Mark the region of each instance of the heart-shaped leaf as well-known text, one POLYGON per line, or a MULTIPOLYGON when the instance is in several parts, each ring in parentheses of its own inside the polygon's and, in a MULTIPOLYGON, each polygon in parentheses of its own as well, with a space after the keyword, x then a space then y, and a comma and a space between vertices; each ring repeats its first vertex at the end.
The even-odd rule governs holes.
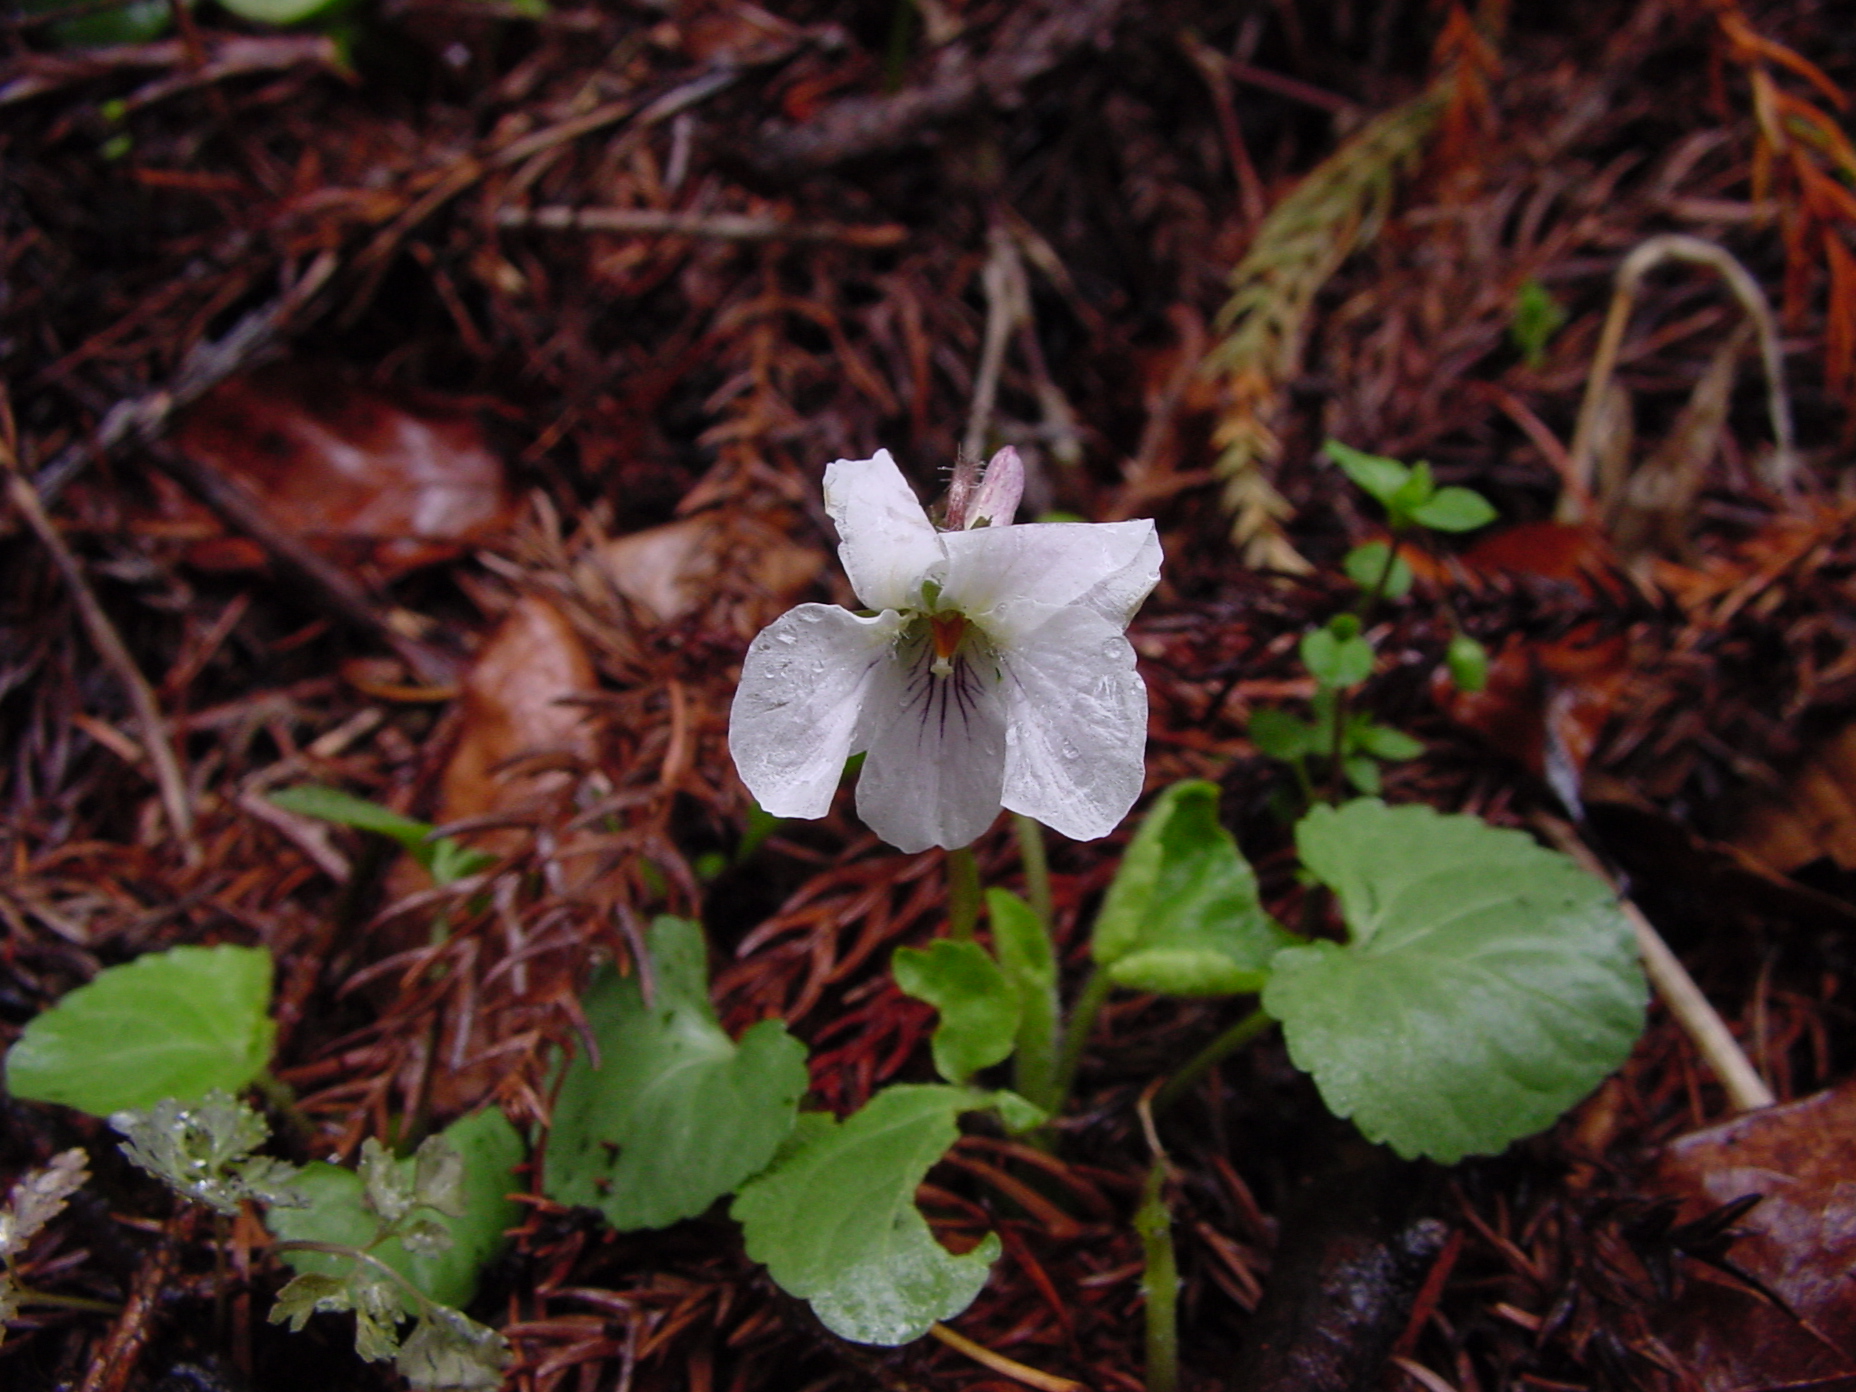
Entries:
POLYGON ((975 1249, 956 1257, 937 1242, 914 1202, 916 1186, 956 1139, 958 1114, 995 1105, 987 1094, 941 1085, 898 1085, 876 1094, 863 1109, 841 1122, 813 1123, 809 1139, 741 1188, 730 1211, 745 1229, 747 1250, 788 1293, 807 1300, 824 1324, 847 1340, 895 1346, 920 1337, 934 1322, 956 1316, 977 1296, 1002 1245, 991 1233, 975 1249))
MULTIPOLYGON (((520 1208, 508 1196, 521 1187, 513 1172, 524 1156, 523 1141, 500 1111, 493 1107, 460 1119, 440 1133, 463 1161, 462 1214, 454 1217, 428 1210, 422 1215, 451 1235, 451 1245, 427 1254, 410 1253, 398 1238, 390 1238, 370 1251, 440 1304, 461 1308, 473 1298, 482 1268, 503 1244, 505 1231, 520 1221, 520 1208)), ((278 1239, 320 1241, 367 1249, 377 1235, 378 1219, 363 1203, 364 1181, 357 1171, 315 1161, 298 1174, 295 1185, 310 1202, 303 1208, 274 1207, 266 1211, 265 1224, 278 1239)), ((324 1253, 288 1252, 284 1257, 297 1272, 341 1276, 352 1268, 352 1260, 324 1253)), ((407 1188, 417 1188, 419 1161, 412 1156, 393 1162, 407 1188)))
POLYGON ((1206 781, 1187 781, 1170 786, 1157 799, 1128 848, 1094 925, 1092 957, 1115 984, 1133 989, 1188 996, 1208 996, 1252 992, 1261 988, 1275 952, 1295 939, 1278 927, 1262 908, 1254 873, 1217 817, 1218 786, 1206 781))
POLYGON ((1292 1060, 1313 1075, 1329 1107, 1407 1157, 1421 1154, 1448 1163, 1470 1153, 1491 1153, 1548 1125, 1623 1062, 1642 1028, 1646 991, 1631 929, 1609 888, 1564 856, 1541 847, 1524 834, 1419 806, 1388 807, 1374 799, 1317 808, 1297 826, 1298 845, 1306 868, 1335 891, 1351 937, 1347 946, 1318 941, 1284 950, 1274 958, 1262 1003, 1283 1025, 1292 1060))
POLYGON ((937 939, 925 949, 897 948, 892 958, 892 972, 902 992, 934 1005, 941 1015, 931 1043, 937 1072, 950 1083, 964 1083, 978 1070, 999 1062, 1011 1054, 1020 1021, 1019 995, 999 965, 977 942, 937 939))
POLYGON ((582 1055, 570 1064, 558 1095, 544 1173, 544 1190, 555 1201, 598 1208, 618 1230, 661 1227, 697 1214, 766 1165, 790 1130, 809 1081, 804 1047, 775 1020, 760 1021, 733 1043, 721 1028, 709 999, 703 931, 689 920, 660 916, 648 933, 655 997, 647 1006, 637 979, 607 971, 590 987, 582 1006, 598 1048, 599 1064, 582 1055))
POLYGON ((213 947, 186 946, 147 955, 104 971, 31 1021, 7 1055, 7 1088, 14 1098, 61 1103, 100 1117, 122 1110, 144 1110, 169 1097, 188 1104, 215 1090, 239 1093, 268 1066, 276 1029, 268 1014, 272 987, 272 960, 268 949, 222 945, 213 947))

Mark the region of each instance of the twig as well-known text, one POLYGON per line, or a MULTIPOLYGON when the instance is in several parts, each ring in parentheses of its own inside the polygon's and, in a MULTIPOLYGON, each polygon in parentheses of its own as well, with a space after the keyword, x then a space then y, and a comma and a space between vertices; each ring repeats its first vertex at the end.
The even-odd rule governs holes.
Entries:
POLYGON ((1563 492, 1556 520, 1569 523, 1583 520, 1580 493, 1593 497, 1593 464, 1605 399, 1640 282, 1651 269, 1670 259, 1709 265, 1723 277, 1757 332, 1765 378, 1774 451, 1767 468, 1768 481, 1781 491, 1789 487, 1796 465, 1793 428, 1776 323, 1762 290, 1749 272, 1728 252, 1706 239, 1684 234, 1663 234, 1646 239, 1630 252, 1618 269, 1614 292, 1593 358, 1569 456, 1569 471, 1579 490, 1563 492))
POLYGON ((1030 1367, 992 1350, 960 1334, 941 1323, 937 1322, 930 1326, 929 1333, 945 1345, 1002 1375, 1043 1392, 1084 1392, 1084 1384, 1030 1367))
POLYGON ((151 1336, 153 1316, 177 1269, 182 1244, 191 1237, 195 1220, 193 1210, 189 1209, 171 1221, 158 1246, 145 1259, 135 1275, 131 1290, 114 1325, 92 1358, 77 1392, 121 1392, 134 1373, 142 1351, 151 1336))
POLYGON ((0 397, 0 469, 4 469, 8 499, 44 545, 64 579, 97 652, 126 689, 154 775, 166 819, 189 864, 199 863, 202 854, 194 837, 192 812, 185 779, 153 691, 89 586, 81 566, 46 513, 36 489, 20 474, 13 450, 13 432, 10 404, 0 397))
POLYGON ((335 252, 325 250, 277 300, 243 317, 222 339, 198 342, 190 349, 169 386, 116 404, 87 439, 65 449, 36 475, 34 482, 40 498, 49 505, 90 460, 124 444, 148 444, 163 432, 170 417, 228 377, 251 366, 261 359, 333 274, 337 264, 335 252))
POLYGON ((494 217, 497 227, 695 237, 740 242, 840 243, 863 247, 895 246, 906 239, 908 230, 899 224, 847 225, 832 223, 801 223, 763 216, 631 208, 545 206, 537 208, 501 208, 494 217))
POLYGON ((1000 27, 991 51, 980 60, 951 44, 942 52, 934 81, 887 96, 860 96, 837 102, 803 125, 769 123, 752 158, 763 172, 787 174, 819 170, 857 157, 894 151, 928 135, 929 129, 986 104, 1009 106, 1020 100, 1024 86, 1054 68, 1072 52, 1093 45, 1106 45, 1129 0, 1045 0, 1013 9, 1000 27))
POLYGON ((382 615, 382 607, 346 572, 314 551, 303 539, 278 523, 253 493, 240 482, 161 442, 149 443, 150 459, 236 529, 260 543, 280 567, 309 588, 314 597, 345 621, 389 646, 423 680, 444 686, 456 680, 460 664, 452 655, 400 633, 382 615))
MULTIPOLYGON (((1619 894, 1619 907, 1634 928, 1645 970, 1668 1009, 1715 1074, 1736 1111, 1746 1111, 1771 1106, 1777 1101, 1721 1018, 1653 926, 1629 898, 1619 894)), ((1544 817, 1539 820, 1559 848, 1615 890, 1615 883, 1597 858, 1567 823, 1544 817)))

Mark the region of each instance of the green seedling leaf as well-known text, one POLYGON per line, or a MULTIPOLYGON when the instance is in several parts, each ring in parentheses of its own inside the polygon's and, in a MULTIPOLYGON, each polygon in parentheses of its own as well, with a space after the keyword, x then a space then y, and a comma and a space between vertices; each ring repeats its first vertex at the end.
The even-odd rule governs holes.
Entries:
POLYGON ((346 0, 220 0, 226 9, 243 19, 271 25, 290 25, 309 19, 344 4, 346 0))
POLYGON ((1390 510, 1394 500, 1410 481, 1412 470, 1399 460, 1368 454, 1330 438, 1323 447, 1327 456, 1342 469, 1355 484, 1390 510))
MULTIPOLYGON (((1371 675, 1374 663, 1373 649, 1367 639, 1355 631, 1350 634, 1332 625, 1306 633, 1300 642, 1300 655, 1305 666, 1320 685, 1333 689, 1345 689, 1358 684, 1371 675)), ((1336 617, 1351 620, 1351 614, 1336 617)))
POLYGON ((1493 828, 1475 818, 1363 800, 1337 808, 1318 807, 1297 827, 1305 867, 1335 892, 1351 938, 1345 946, 1323 941, 1288 948, 1275 957, 1262 1004, 1282 1022, 1292 1060, 1313 1075, 1329 1107, 1399 1153, 1452 1163, 1467 1154, 1492 1153, 1548 1125, 1623 1062, 1642 1028, 1646 991, 1631 929, 1608 888, 1563 855, 1544 849, 1520 832, 1493 828))
POLYGON ((1467 488, 1448 487, 1438 491, 1423 502, 1411 509, 1410 515, 1415 522, 1431 529, 1455 533, 1471 531, 1493 522, 1498 516, 1496 509, 1479 493, 1467 488))
POLYGON ((1466 633, 1458 632, 1452 638, 1446 650, 1446 666, 1454 684, 1459 691, 1470 693, 1480 692, 1486 687, 1488 680, 1489 660, 1486 648, 1477 640, 1466 633))
POLYGON ((1311 753, 1318 752, 1315 729, 1311 725, 1276 707, 1265 707, 1254 712, 1247 727, 1247 734, 1252 742, 1263 755, 1290 764, 1311 753))
POLYGON ((1531 277, 1518 286, 1509 331, 1511 343, 1521 352, 1529 368, 1538 368, 1544 361, 1546 346, 1566 320, 1565 311, 1540 281, 1531 277))
POLYGON ((462 845, 449 837, 433 837, 433 824, 410 818, 370 801, 327 786, 308 784, 275 791, 268 800, 287 811, 384 835, 395 841, 442 886, 495 865, 495 856, 462 845))
POLYGON ((1017 1088, 1031 1097, 1047 1098, 1055 1078, 1056 1049, 1061 1017, 1058 990, 1058 971, 1049 934, 1031 906, 1012 892, 994 887, 985 893, 998 961, 1018 1000, 1019 1020, 1014 1049, 1017 1088))
POLYGON ((1369 755, 1353 754, 1343 757, 1341 764, 1349 785, 1364 796, 1376 796, 1382 789, 1382 775, 1377 761, 1369 755))
POLYGON ((924 949, 899 947, 892 956, 892 972, 902 992, 935 1006, 941 1017, 933 1036, 932 1049, 937 1071, 948 1082, 962 1084, 980 1069, 1002 1061, 1012 1052, 1020 1021, 1020 998, 1003 970, 979 943, 938 939, 924 949))
POLYGON ((1413 523, 1415 510, 1433 498, 1435 487, 1431 467, 1427 461, 1419 461, 1412 466, 1407 480, 1392 496, 1388 503, 1388 523, 1396 533, 1407 528, 1413 523))
MULTIPOLYGON (((464 1306, 474 1296, 481 1270, 503 1244, 505 1231, 520 1221, 520 1208, 507 1196, 521 1187, 512 1172, 525 1155, 521 1138, 499 1110, 491 1108, 461 1119, 422 1146, 418 1157, 385 1160, 395 1173, 393 1190, 416 1197, 421 1191, 420 1169, 440 1163, 443 1151, 454 1155, 463 1168, 455 1197, 463 1210, 453 1216, 415 1203, 419 1216, 412 1243, 428 1250, 414 1253, 398 1235, 375 1245, 382 1221, 368 1203, 368 1183, 355 1171, 317 1161, 303 1169, 297 1184, 311 1202, 306 1209, 268 1210, 264 1221, 277 1239, 317 1241, 367 1249, 433 1300, 447 1306, 464 1306), (449 1241, 436 1251, 429 1239, 426 1223, 443 1230, 449 1241)), ((351 1259, 326 1253, 288 1252, 284 1257, 297 1272, 344 1278, 355 1268, 351 1259)))
POLYGON ((660 1228, 700 1212, 767 1164, 794 1125, 798 1102, 809 1084, 805 1048, 775 1020, 760 1021, 733 1043, 721 1028, 709 999, 704 940, 699 925, 686 920, 660 916, 648 934, 656 999, 647 1007, 637 980, 606 971, 589 989, 582 1006, 600 1054, 598 1065, 582 1055, 569 1065, 558 1097, 543 1179, 546 1195, 559 1202, 598 1208, 617 1229, 660 1228))
POLYGON ((17 1099, 61 1103, 102 1118, 120 1110, 149 1108, 167 1097, 193 1103, 217 1088, 236 1094, 268 1066, 276 1030, 269 1014, 273 963, 267 948, 181 946, 105 970, 30 1022, 6 1057, 7 1089, 17 1099))
POLYGON ((1390 761, 1410 760, 1421 755, 1425 747, 1419 740, 1395 728, 1375 723, 1368 719, 1361 719, 1350 732, 1353 744, 1359 749, 1377 758, 1390 761))
POLYGON ((894 1346, 919 1338, 934 1322, 955 1317, 975 1299, 1002 1247, 996 1234, 989 1234, 975 1249, 956 1257, 937 1242, 914 1202, 916 1187, 957 1138, 956 1116, 994 1104, 986 1093, 937 1085, 898 1085, 878 1093, 855 1115, 819 1129, 809 1142, 742 1187, 730 1210, 745 1229, 747 1250, 786 1292, 808 1301, 825 1326, 853 1342, 894 1346))
POLYGON ((1252 992, 1262 987, 1273 954, 1295 939, 1278 927, 1262 908, 1255 875, 1217 818, 1218 786, 1206 781, 1185 781, 1162 791, 1130 844, 1094 925, 1091 948, 1093 959, 1116 985, 1173 995, 1208 996, 1252 992))
POLYGON ((1385 575, 1383 597, 1392 600, 1403 598, 1410 590, 1414 581, 1414 573, 1404 558, 1393 553, 1388 543, 1374 540, 1350 550, 1343 560, 1343 569, 1350 579, 1362 589, 1370 592, 1385 575), (1386 569, 1390 557, 1390 572, 1386 569))

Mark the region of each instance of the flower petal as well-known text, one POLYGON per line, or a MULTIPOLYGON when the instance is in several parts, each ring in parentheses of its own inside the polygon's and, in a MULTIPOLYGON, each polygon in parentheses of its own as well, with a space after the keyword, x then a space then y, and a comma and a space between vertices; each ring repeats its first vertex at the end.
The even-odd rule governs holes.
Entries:
POLYGON ((1078 604, 1123 627, 1158 579, 1160 550, 1151 519, 1105 524, 1038 524, 984 528, 941 536, 949 561, 942 600, 975 618, 1008 645, 1046 620, 1050 608, 1078 604))
POLYGON ((866 707, 872 715, 857 743, 869 750, 857 791, 857 813, 885 842, 912 853, 934 845, 950 848, 968 846, 989 828, 1000 809, 1008 737, 991 662, 959 661, 947 678, 931 674, 925 650, 918 661, 890 663, 872 685, 866 707))
POLYGON ((879 450, 870 460, 838 460, 827 466, 824 482, 825 505, 840 534, 839 557, 859 599, 872 609, 912 609, 920 604, 920 583, 923 577, 946 566, 941 541, 909 485, 887 450, 879 450))
POLYGON ((826 815, 857 733, 860 717, 875 675, 894 664, 888 654, 905 620, 893 611, 865 619, 835 606, 807 604, 788 612, 762 632, 749 648, 731 711, 728 746, 742 780, 765 810, 777 816, 815 818, 826 815))
POLYGON ((1115 623, 1086 608, 1074 607, 1053 613, 1046 624, 1004 653, 1002 693, 1008 732, 1003 804, 1075 839, 1087 841, 1110 833, 1126 815, 1143 787, 1147 702, 1146 690, 1136 670, 1134 651, 1115 623))

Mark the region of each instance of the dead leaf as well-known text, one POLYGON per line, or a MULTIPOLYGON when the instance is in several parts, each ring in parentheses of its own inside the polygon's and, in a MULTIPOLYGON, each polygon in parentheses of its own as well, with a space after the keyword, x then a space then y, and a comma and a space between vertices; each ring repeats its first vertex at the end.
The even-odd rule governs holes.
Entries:
MULTIPOLYGON (((462 683, 461 734, 446 766, 434 820, 440 824, 478 817, 525 804, 559 786, 567 776, 558 767, 561 760, 588 762, 595 751, 583 708, 575 702, 597 689, 596 675, 585 646, 561 611, 544 599, 521 598, 484 645, 462 683), (531 767, 536 760, 553 765, 542 770, 531 767)), ((498 852, 524 833, 510 829, 470 837, 473 843, 498 852)))
POLYGON ((798 545, 779 530, 752 518, 726 522, 716 513, 704 513, 606 541, 591 553, 576 577, 584 589, 603 582, 619 592, 648 622, 670 623, 694 611, 723 585, 760 592, 782 609, 817 576, 824 559, 817 550, 798 545))
POLYGON ((1795 772, 1779 795, 1754 799, 1732 841, 1737 848, 1780 873, 1789 873, 1826 856, 1843 870, 1856 870, 1856 723, 1847 725, 1812 752, 1807 762, 1795 772))
POLYGON ((1798 1384, 1810 1379, 1856 1373, 1856 1287, 1849 1278, 1856 1255, 1856 1086, 1849 1084, 1792 1103, 1754 1112, 1679 1139, 1663 1152, 1655 1187, 1683 1202, 1676 1221, 1693 1221, 1753 1193, 1764 1197, 1734 1224, 1743 1235, 1727 1250, 1726 1258, 1790 1305, 1797 1319, 1728 1276, 1691 1261, 1685 1264, 1686 1289, 1661 1320, 1659 1334, 1692 1368, 1705 1392, 1798 1384))
MULTIPOLYGON (((451 558, 468 546, 512 525, 516 509, 501 459, 491 450, 475 414, 454 401, 430 395, 391 396, 321 365, 291 362, 228 380, 187 410, 175 434, 175 445, 195 459, 248 487, 279 524, 337 560, 367 566, 382 578, 451 558)), ((194 564, 213 570, 259 568, 267 561, 260 547, 246 538, 221 535, 215 525, 187 553, 194 564)), ((171 495, 163 504, 170 517, 199 522, 205 513, 190 502, 171 495)))

